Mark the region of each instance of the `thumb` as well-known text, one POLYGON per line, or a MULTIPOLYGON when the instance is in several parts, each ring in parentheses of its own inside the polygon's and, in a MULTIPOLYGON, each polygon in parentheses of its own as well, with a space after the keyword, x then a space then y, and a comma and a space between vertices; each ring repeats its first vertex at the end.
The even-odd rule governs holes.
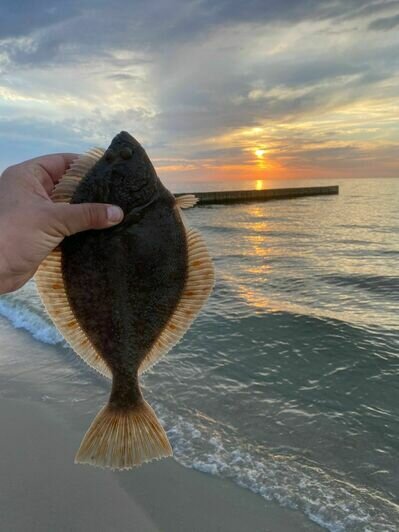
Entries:
POLYGON ((75 233, 91 229, 104 229, 115 225, 121 222, 124 216, 123 210, 119 206, 98 203, 64 204, 56 204, 57 213, 57 217, 62 226, 62 230, 63 236, 69 236, 75 233))

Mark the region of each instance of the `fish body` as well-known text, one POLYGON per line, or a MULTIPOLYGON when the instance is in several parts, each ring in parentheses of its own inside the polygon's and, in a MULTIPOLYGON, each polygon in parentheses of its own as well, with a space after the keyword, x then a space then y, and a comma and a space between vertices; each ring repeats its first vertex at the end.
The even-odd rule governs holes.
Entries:
POLYGON ((43 263, 37 275, 39 292, 51 317, 65 338, 85 361, 105 375, 113 377, 109 403, 99 413, 87 433, 77 454, 76 461, 118 469, 126 469, 151 459, 170 455, 172 451, 166 435, 154 412, 143 397, 138 376, 170 349, 183 335, 208 297, 213 285, 213 267, 204 242, 198 233, 187 228, 181 214, 181 208, 191 206, 195 201, 190 195, 177 200, 162 184, 143 147, 126 132, 122 132, 113 139, 106 152, 96 149, 73 164, 54 191, 53 200, 75 203, 100 202, 118 205, 123 209, 125 217, 121 224, 110 229, 82 232, 64 239, 59 249, 43 263))

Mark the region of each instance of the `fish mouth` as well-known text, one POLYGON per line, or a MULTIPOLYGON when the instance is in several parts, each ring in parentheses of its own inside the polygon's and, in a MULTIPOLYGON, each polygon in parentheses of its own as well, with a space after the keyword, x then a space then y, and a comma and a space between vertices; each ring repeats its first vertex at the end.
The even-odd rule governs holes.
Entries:
POLYGON ((120 140, 131 143, 133 143, 134 144, 138 142, 126 131, 121 131, 117 136, 120 140))
MULTIPOLYGON (((109 148, 110 151, 115 150, 113 151, 118 152, 124 148, 129 148, 134 152, 132 153, 138 155, 139 153, 140 157, 148 158, 148 157, 144 149, 141 145, 131 134, 126 131, 122 131, 114 137, 109 148)), ((125 157, 125 159, 129 159, 131 157, 125 157)))

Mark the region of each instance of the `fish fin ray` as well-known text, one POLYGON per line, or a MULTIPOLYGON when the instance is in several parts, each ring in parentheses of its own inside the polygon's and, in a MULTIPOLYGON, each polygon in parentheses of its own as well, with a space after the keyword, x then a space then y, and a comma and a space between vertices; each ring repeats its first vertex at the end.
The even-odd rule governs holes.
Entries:
POLYGON ((203 238, 199 232, 185 227, 186 238, 188 254, 188 270, 185 285, 179 301, 173 313, 169 319, 163 330, 141 363, 138 371, 140 375, 147 370, 157 362, 180 340, 189 328, 208 298, 214 285, 214 269, 212 261, 203 238))
POLYGON ((53 202, 58 203, 70 203, 73 195, 82 178, 86 175, 103 155, 106 151, 101 148, 97 147, 90 150, 73 161, 68 169, 54 188, 50 196, 53 202))
POLYGON ((155 413, 147 402, 143 401, 131 408, 119 409, 108 404, 97 415, 85 435, 75 458, 75 463, 88 464, 100 467, 121 470, 130 469, 145 462, 164 457, 172 456, 173 452, 166 434, 155 413))
POLYGON ((176 197, 176 203, 179 208, 183 209, 190 208, 196 205, 199 200, 200 199, 196 196, 192 194, 186 194, 188 195, 184 195, 176 197))
POLYGON ((98 353, 80 326, 70 306, 66 291, 62 273, 62 267, 61 262, 62 258, 60 249, 56 249, 43 261, 35 275, 35 280, 40 297, 47 312, 56 327, 78 356, 84 360, 88 365, 101 374, 106 377, 111 378, 111 372, 106 363, 98 353))

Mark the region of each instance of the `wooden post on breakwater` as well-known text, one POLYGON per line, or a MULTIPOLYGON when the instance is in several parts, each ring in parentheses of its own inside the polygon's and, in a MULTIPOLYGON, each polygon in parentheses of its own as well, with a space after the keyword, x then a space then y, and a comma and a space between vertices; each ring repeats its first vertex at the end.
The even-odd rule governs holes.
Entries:
MULTIPOLYGON (((339 194, 339 186, 319 186, 317 187, 309 187, 287 188, 275 189, 253 190, 211 191, 213 192, 195 192, 191 193, 199 198, 198 204, 220 204, 263 201, 267 201, 281 199, 286 199, 310 196, 339 194)), ((183 193, 178 193, 174 195, 179 196, 184 195, 183 193)))

